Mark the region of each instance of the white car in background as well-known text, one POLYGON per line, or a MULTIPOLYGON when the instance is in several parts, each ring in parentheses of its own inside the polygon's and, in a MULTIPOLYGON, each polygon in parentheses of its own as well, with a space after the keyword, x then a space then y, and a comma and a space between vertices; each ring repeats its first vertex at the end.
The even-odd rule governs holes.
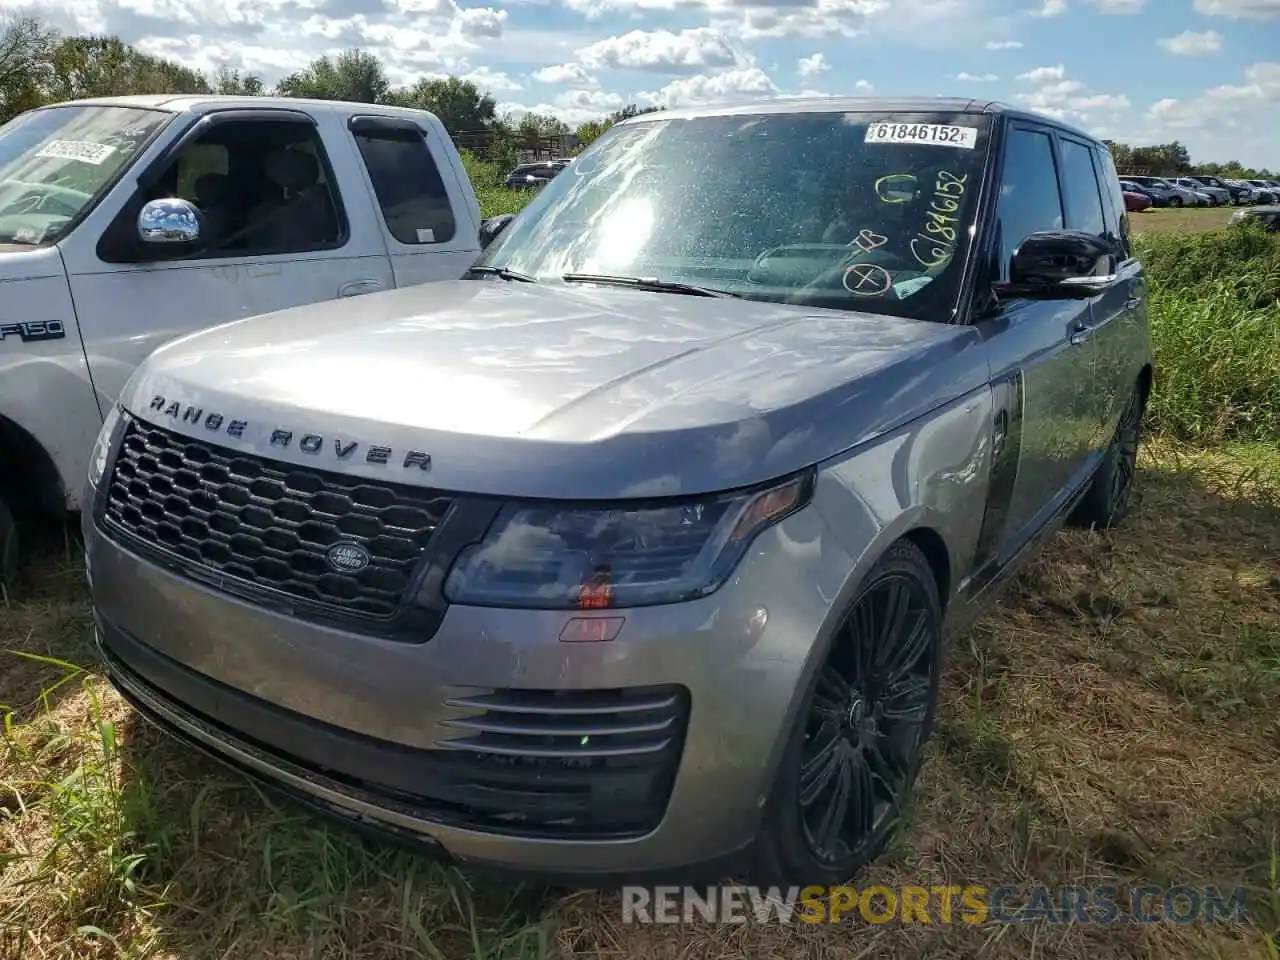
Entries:
POLYGON ((1173 181, 1179 186, 1208 196, 1214 206, 1231 204, 1231 194, 1226 188, 1207 185, 1196 179, 1188 177, 1180 177, 1173 181))

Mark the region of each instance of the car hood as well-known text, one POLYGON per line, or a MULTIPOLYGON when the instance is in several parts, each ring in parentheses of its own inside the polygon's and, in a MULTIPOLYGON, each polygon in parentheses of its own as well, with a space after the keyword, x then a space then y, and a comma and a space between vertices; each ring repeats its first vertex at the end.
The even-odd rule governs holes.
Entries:
POLYGON ((127 410, 171 429, 279 460, 443 489, 513 496, 593 499, 698 493, 769 480, 835 455, 987 383, 987 367, 981 339, 974 328, 858 313, 612 288, 450 280, 283 311, 227 324, 168 343, 138 368, 121 396, 127 410))

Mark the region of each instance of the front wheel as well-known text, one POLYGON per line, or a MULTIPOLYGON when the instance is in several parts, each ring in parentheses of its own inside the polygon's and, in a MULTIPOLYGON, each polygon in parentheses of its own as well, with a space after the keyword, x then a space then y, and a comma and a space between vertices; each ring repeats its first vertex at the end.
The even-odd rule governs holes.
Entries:
POLYGON ((1181 197, 1175 196, 1170 199, 1170 205, 1176 208, 1179 208, 1183 206, 1183 201, 1181 197))
POLYGON ((19 564, 19 545, 17 528, 11 513, 5 503, 0 499, 0 593, 17 578, 19 564))
POLYGON ((1137 455, 1145 406, 1145 395, 1140 385, 1135 385, 1103 460, 1091 481, 1087 491, 1071 517, 1072 525, 1105 529, 1117 527, 1127 515, 1135 476, 1137 455))
POLYGON ((923 552, 906 540, 892 545, 868 575, 840 627, 794 723, 756 845, 753 881, 762 884, 838 886, 876 857, 898 824, 912 792, 936 704, 942 640, 942 613, 936 582, 923 552))

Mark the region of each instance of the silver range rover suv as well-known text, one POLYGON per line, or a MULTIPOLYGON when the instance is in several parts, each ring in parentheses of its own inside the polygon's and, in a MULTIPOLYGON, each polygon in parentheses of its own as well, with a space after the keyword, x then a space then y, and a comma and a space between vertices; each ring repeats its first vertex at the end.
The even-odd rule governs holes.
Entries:
POLYGON ((1044 117, 975 101, 826 99, 659 112, 614 126, 517 215, 485 223, 483 255, 464 278, 253 317, 177 340, 155 352, 128 382, 93 454, 84 521, 98 641, 112 682, 144 715, 192 744, 322 810, 454 859, 587 883, 710 869, 766 882, 839 883, 877 854, 913 784, 934 711, 944 638, 967 626, 1006 579, 1065 519, 1105 528, 1125 514, 1152 369, 1144 271, 1134 257, 1116 169, 1098 139, 1044 117))

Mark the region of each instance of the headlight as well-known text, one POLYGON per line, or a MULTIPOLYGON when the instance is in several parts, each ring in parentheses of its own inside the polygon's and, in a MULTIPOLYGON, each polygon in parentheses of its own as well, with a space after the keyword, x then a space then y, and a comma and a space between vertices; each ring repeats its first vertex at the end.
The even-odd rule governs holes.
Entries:
POLYGON ((106 417, 95 442, 92 452, 89 467, 89 481, 92 486, 96 487, 102 479, 110 455, 112 442, 116 429, 120 422, 122 414, 119 405, 113 405, 106 417))
POLYGON ((483 540, 463 551, 447 578, 443 593, 450 602, 482 606, 557 609, 615 608, 681 602, 710 594, 723 584, 758 533, 806 504, 812 492, 812 478, 807 473, 768 488, 675 502, 609 506, 511 505, 501 511, 483 540))

